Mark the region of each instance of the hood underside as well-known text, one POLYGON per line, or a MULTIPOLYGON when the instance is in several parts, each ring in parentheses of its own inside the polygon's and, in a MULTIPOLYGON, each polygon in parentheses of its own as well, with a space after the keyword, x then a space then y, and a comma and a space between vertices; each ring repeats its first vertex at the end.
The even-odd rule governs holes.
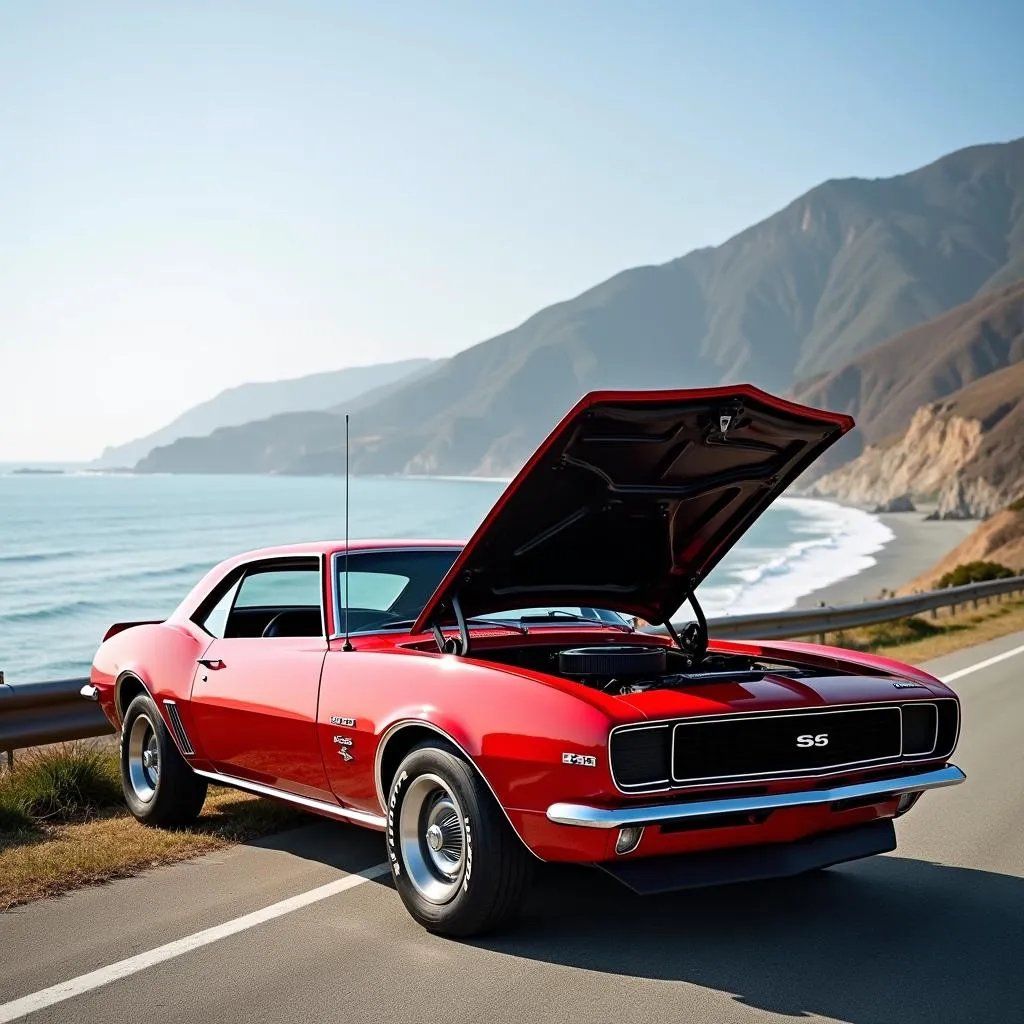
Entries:
POLYGON ((413 631, 454 621, 454 601, 467 618, 517 608, 565 605, 613 609, 658 624, 666 620, 781 492, 854 424, 850 417, 793 404, 744 384, 730 387, 688 391, 592 392, 575 406, 535 452, 476 531, 420 615, 413 631))

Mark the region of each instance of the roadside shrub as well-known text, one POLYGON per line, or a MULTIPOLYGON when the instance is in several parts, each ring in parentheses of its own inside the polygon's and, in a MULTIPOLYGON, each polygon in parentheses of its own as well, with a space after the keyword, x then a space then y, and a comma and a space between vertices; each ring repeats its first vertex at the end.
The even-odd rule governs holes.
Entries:
POLYGON ((907 644, 945 632, 947 630, 921 617, 914 616, 868 628, 868 649, 876 649, 907 644))
POLYGON ((1009 568, 998 563, 987 561, 975 561, 960 565, 940 578, 936 586, 941 589, 977 582, 1007 578, 1014 576, 1014 572, 1009 568))
POLYGON ((4 778, 0 778, 0 833, 8 832, 14 833, 34 830, 35 824, 32 818, 26 811, 21 800, 4 782, 4 778))
POLYGON ((15 765, 13 770, 0 779, 0 807, 6 808, 5 819, 9 817, 15 826, 18 818, 66 821, 100 809, 119 804, 123 799, 116 757, 111 753, 76 744, 69 744, 29 755, 15 765))

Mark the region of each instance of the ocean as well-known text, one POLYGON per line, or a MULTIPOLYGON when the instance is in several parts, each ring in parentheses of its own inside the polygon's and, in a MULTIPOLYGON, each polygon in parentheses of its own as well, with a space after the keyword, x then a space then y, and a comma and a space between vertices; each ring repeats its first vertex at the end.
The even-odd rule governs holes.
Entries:
MULTIPOLYGON (((344 481, 338 478, 310 477, 104 475, 78 472, 49 475, 13 474, 0 465, 0 668, 10 683, 85 675, 102 632, 115 620, 160 618, 169 613, 205 571, 225 557, 261 546, 344 537, 344 481)), ((783 498, 774 504, 698 590, 708 616, 784 610, 808 593, 860 572, 874 563, 873 554, 893 538, 890 530, 870 514, 819 500, 783 498)), ((468 538, 505 486, 503 480, 359 477, 350 480, 351 537, 468 538)))

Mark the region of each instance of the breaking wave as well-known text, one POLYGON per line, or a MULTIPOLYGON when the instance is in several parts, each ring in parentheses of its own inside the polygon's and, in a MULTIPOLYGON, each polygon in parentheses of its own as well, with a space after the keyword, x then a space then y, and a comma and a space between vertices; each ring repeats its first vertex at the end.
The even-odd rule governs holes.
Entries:
POLYGON ((873 515, 863 511, 813 499, 785 498, 775 503, 775 512, 795 515, 792 530, 813 535, 805 539, 793 539, 781 550, 753 546, 741 547, 730 554, 712 574, 707 585, 699 590, 701 602, 708 616, 736 615, 787 610, 810 593, 859 574, 876 563, 874 555, 895 537, 894 533, 873 515))

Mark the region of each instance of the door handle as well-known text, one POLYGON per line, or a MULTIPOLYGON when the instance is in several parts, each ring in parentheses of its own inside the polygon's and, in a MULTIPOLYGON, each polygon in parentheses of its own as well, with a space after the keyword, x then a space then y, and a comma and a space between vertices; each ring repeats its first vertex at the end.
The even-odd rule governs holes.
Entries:
POLYGON ((197 663, 211 670, 218 670, 226 666, 222 659, 198 659, 197 663))

